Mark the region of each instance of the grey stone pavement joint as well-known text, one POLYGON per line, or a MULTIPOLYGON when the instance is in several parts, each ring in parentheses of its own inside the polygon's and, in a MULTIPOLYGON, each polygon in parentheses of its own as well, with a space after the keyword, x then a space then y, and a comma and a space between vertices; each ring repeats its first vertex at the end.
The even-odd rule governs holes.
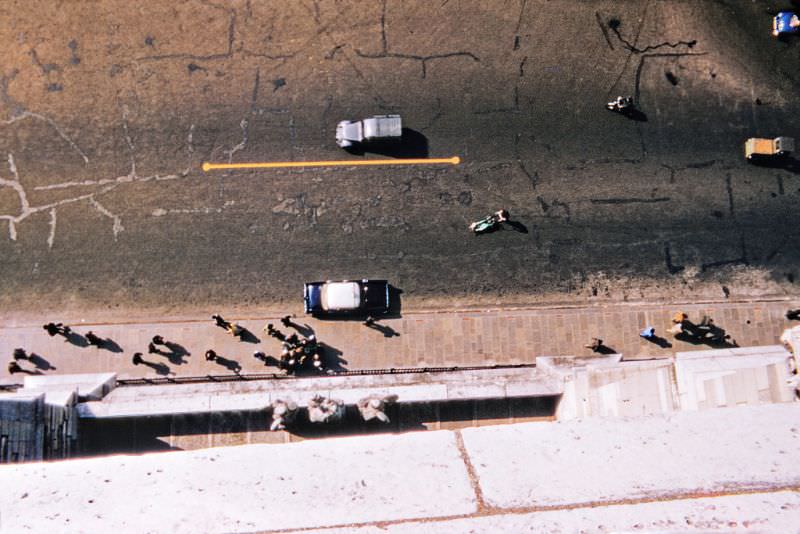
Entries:
MULTIPOLYGON (((723 302, 699 304, 618 304, 592 307, 471 310, 402 313, 402 317, 381 319, 378 323, 394 330, 397 335, 387 337, 382 332, 368 328, 358 320, 325 321, 303 316, 294 317, 293 321, 313 329, 318 339, 340 355, 342 367, 350 370, 434 366, 462 366, 533 363, 536 356, 592 355, 585 346, 594 337, 602 338, 606 346, 630 359, 665 358, 677 351, 702 350, 710 347, 676 340, 666 332, 676 311, 685 311, 694 322, 709 314, 741 346, 776 344, 782 331, 792 325, 784 316, 787 309, 799 306, 795 301, 769 301, 764 302, 723 302), (649 324, 673 346, 664 348, 640 338, 637 334, 649 324)), ((252 356, 255 350, 277 358, 281 344, 262 330, 269 321, 282 330, 279 317, 269 316, 241 318, 219 310, 226 319, 240 323, 258 338, 257 342, 241 341, 215 325, 209 316, 172 321, 168 319, 109 323, 70 323, 75 333, 84 334, 90 330, 101 337, 113 340, 119 351, 73 345, 60 336, 50 337, 41 327, 45 322, 62 320, 58 317, 44 317, 36 324, 6 325, 0 328, 0 381, 16 382, 21 375, 9 377, 6 367, 15 347, 37 354, 45 362, 38 371, 45 374, 116 372, 120 378, 157 377, 157 370, 144 365, 134 366, 131 361, 134 352, 142 352, 146 361, 158 364, 164 376, 196 376, 232 374, 230 369, 204 359, 205 350, 212 349, 225 358, 240 363, 242 374, 277 372, 252 356), (183 346, 189 354, 180 359, 147 352, 149 340, 156 334, 183 346)), ((34 370, 30 362, 22 361, 23 368, 34 370)))

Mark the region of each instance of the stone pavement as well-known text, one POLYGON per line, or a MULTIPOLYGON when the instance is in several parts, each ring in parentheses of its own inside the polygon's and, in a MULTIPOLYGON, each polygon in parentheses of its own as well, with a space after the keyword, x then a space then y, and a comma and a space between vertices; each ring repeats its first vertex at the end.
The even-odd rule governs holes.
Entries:
MULTIPOLYGON (((664 331, 671 326, 670 318, 677 311, 685 311, 695 323, 706 313, 741 346, 776 344, 782 331, 791 324, 783 317, 787 309, 799 307, 797 301, 782 300, 763 302, 721 302, 701 304, 620 304, 586 307, 564 307, 418 312, 403 313, 402 317, 379 321, 385 332, 369 328, 355 320, 323 321, 301 316, 293 320, 309 327, 344 369, 458 366, 533 363, 535 356, 590 355, 591 351, 583 346, 594 337, 602 338, 607 346, 629 358, 667 357, 674 352, 709 348, 675 340, 664 331), (668 339, 673 347, 662 347, 639 338, 639 332, 648 325, 656 327, 656 334, 668 339)), ((21 382, 21 373, 10 377, 6 368, 14 348, 21 347, 38 355, 39 372, 50 374, 102 372, 113 371, 123 378, 167 376, 195 376, 230 374, 238 363, 241 373, 277 372, 252 356, 257 349, 277 358, 281 343, 262 332, 267 321, 285 331, 278 318, 269 316, 227 317, 222 309, 223 316, 248 328, 259 341, 241 341, 216 326, 209 316, 178 321, 95 323, 70 323, 76 333, 85 333, 90 330, 101 337, 114 340, 114 350, 72 344, 60 336, 50 337, 40 325, 59 317, 44 317, 35 324, 7 324, 0 328, 0 382, 21 382), (183 346, 190 355, 170 357, 146 353, 149 340, 156 334, 183 346), (227 360, 228 367, 204 360, 204 353, 210 347, 227 360), (136 351, 144 353, 144 359, 160 366, 132 365, 131 358, 136 351)), ((32 362, 21 361, 23 368, 34 369, 32 362)))

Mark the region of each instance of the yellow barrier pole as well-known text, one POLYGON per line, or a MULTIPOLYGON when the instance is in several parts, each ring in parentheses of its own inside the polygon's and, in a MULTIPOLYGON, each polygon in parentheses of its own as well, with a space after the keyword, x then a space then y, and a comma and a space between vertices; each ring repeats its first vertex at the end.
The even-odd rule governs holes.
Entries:
POLYGON ((244 163, 215 163, 205 162, 202 166, 203 171, 208 172, 212 170, 249 169, 288 168, 344 166, 373 166, 447 164, 457 165, 462 160, 457 156, 450 158, 395 159, 373 160, 342 160, 320 161, 294 162, 266 162, 244 163))

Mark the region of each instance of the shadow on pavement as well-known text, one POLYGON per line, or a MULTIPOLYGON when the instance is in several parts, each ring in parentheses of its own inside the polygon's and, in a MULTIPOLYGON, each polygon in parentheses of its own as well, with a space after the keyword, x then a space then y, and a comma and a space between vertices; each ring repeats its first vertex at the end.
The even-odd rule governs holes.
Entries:
POLYGON ((50 364, 48 360, 32 352, 27 359, 38 369, 43 370, 56 370, 56 367, 50 364))
POLYGON ((215 361, 216 363, 237 374, 241 373, 241 364, 237 361, 220 356, 216 356, 215 361))
POLYGON ((71 331, 65 335, 65 340, 71 344, 80 347, 85 347, 89 346, 88 340, 81 335, 75 332, 71 331))
POLYGON ((755 157, 748 162, 754 166, 774 169, 780 169, 795 174, 800 174, 800 160, 790 156, 784 156, 780 157, 767 157, 761 158, 755 157))
POLYGON ((343 353, 342 351, 320 341, 318 344, 319 349, 319 353, 323 368, 336 372, 344 371, 348 370, 343 365, 348 365, 348 361, 341 357, 343 353))
POLYGON ((122 347, 113 340, 109 338, 106 338, 102 340, 102 343, 97 347, 99 348, 110 351, 110 352, 119 353, 123 352, 122 347))
POLYGON ((344 149, 349 153, 356 156, 362 156, 367 152, 400 159, 417 159, 429 157, 429 144, 426 136, 420 132, 409 128, 402 128, 401 140, 395 142, 375 143, 371 143, 368 145, 355 145, 344 149))
POLYGON ((385 337, 390 338, 396 336, 400 336, 400 333, 396 331, 392 328, 386 325, 381 325, 376 322, 370 325, 367 325, 367 327, 382 333, 385 337))
POLYGON ((240 340, 244 342, 256 344, 261 341, 257 336, 247 329, 243 327, 240 327, 241 329, 239 336, 240 340))

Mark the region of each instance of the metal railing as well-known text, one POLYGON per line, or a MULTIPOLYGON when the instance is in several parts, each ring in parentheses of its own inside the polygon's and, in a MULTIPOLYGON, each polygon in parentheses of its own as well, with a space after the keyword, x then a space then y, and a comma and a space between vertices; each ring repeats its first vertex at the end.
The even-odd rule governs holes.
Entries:
POLYGON ((436 373, 509 369, 535 368, 536 364, 502 364, 487 366, 462 366, 406 368, 372 369, 338 371, 327 374, 309 374, 289 375, 281 373, 265 373, 171 377, 120 379, 116 381, 117 386, 136 386, 182 384, 268 380, 294 380, 306 378, 318 378, 352 376, 436 373))

